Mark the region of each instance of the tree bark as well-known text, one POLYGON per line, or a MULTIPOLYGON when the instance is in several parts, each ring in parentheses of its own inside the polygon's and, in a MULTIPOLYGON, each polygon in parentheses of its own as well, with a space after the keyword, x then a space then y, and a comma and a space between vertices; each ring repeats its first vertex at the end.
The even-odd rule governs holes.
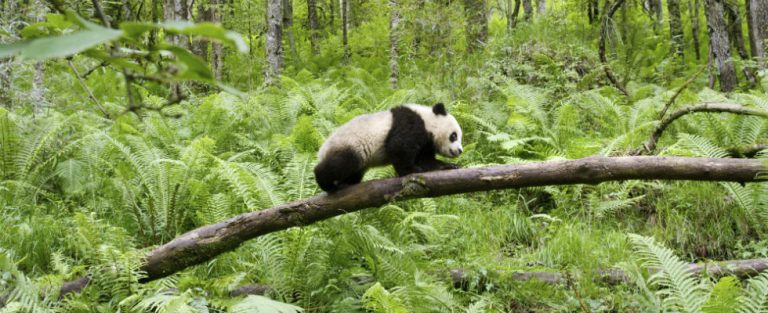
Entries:
MULTIPOLYGON (((32 88, 30 96, 31 102, 32 100, 33 115, 37 115, 41 114, 46 103, 45 94, 45 87, 44 83, 45 73, 44 74, 45 64, 42 60, 40 61, 36 61, 33 66, 33 71, 32 88)), ((37 22, 42 22, 45 16, 46 8, 45 4, 39 1, 35 1, 34 6, 32 19, 37 22)))
POLYGON ((695 55, 697 62, 701 58, 700 54, 699 31, 699 9, 700 5, 699 0, 689 0, 688 4, 690 17, 691 17, 691 26, 693 45, 695 55))
MULTIPOLYGON (((487 42, 488 30, 488 26, 485 0, 463 0, 466 21, 465 26, 465 30, 467 45, 467 52, 471 53, 482 50, 487 42)), ((524 2, 528 1, 530 5, 530 0, 523 0, 524 2)))
POLYGON ((768 111, 757 109, 729 103, 705 103, 701 104, 683 108, 673 113, 668 117, 662 120, 660 124, 655 128, 649 140, 644 143, 643 145, 646 151, 650 152, 654 151, 658 140, 669 125, 682 116, 693 113, 706 112, 718 112, 768 117, 768 111))
POLYGON ((400 15, 397 0, 389 0, 390 14, 390 34, 389 32, 390 48, 389 63, 390 75, 389 79, 391 89, 398 89, 398 83, 399 69, 398 62, 399 54, 398 47, 400 39, 399 38, 399 31, 400 15))
POLYGON ((644 0, 644 4, 651 17, 655 21, 654 28, 656 31, 661 25, 663 19, 662 8, 662 0, 644 0))
POLYGON ((683 29, 680 9, 680 5, 679 0, 667 0, 667 4, 669 15, 670 38, 671 40, 672 52, 676 55, 682 60, 684 60, 684 42, 683 29))
MULTIPOLYGON (((513 29, 516 25, 517 19, 518 18, 521 5, 521 0, 514 0, 513 7, 510 11, 509 15, 507 17, 507 26, 509 30, 513 29)), ((511 1, 513 0, 508 0, 511 1)))
MULTIPOLYGON (((728 22, 728 27, 727 25, 730 40, 742 60, 750 60, 749 55, 746 49, 742 31, 742 20, 740 15, 738 6, 724 2, 724 9, 725 9, 728 22)), ((755 75, 751 66, 746 64, 741 68, 744 74, 751 87, 756 84, 756 80, 755 75)))
POLYGON ((764 176, 765 167, 762 161, 749 159, 717 159, 674 157, 589 157, 584 159, 460 169, 414 174, 402 177, 363 182, 332 194, 324 194, 259 211, 246 213, 216 224, 208 225, 188 232, 150 252, 146 257, 146 262, 140 269, 147 274, 141 281, 146 282, 167 276, 190 266, 202 263, 222 253, 235 249, 245 241, 266 234, 297 226, 306 225, 340 215, 372 207, 377 207, 392 201, 491 190, 551 185, 587 184, 634 179, 644 179, 750 182, 765 181, 768 177, 764 176))
POLYGON ((295 39, 293 31, 293 6, 292 0, 283 0, 283 10, 284 8, 283 17, 283 23, 282 27, 288 38, 289 49, 290 49, 292 60, 294 63, 299 61, 299 56, 297 51, 295 39))
POLYGON ((315 55, 319 54, 320 50, 319 43, 319 36, 318 29, 319 27, 317 15, 317 0, 308 0, 308 22, 310 33, 310 40, 312 52, 315 55))
POLYGON ((730 43, 727 29, 724 17, 724 5, 722 0, 705 0, 705 12, 710 40, 710 48, 719 72, 720 89, 724 92, 729 92, 735 89, 738 83, 735 69, 730 52, 730 43))
POLYGON ((537 3, 537 14, 541 15, 545 14, 546 10, 546 0, 538 0, 537 3))
POLYGON ((588 20, 590 24, 593 24, 594 22, 599 20, 599 1, 597 0, 587 0, 587 10, 588 20))
POLYGON ((522 0, 523 12, 523 18, 525 21, 529 21, 532 17, 533 13, 532 0, 522 0))
POLYGON ((282 31, 283 10, 282 7, 283 0, 267 0, 267 18, 266 51, 267 65, 265 71, 265 84, 270 85, 279 83, 280 76, 283 60, 282 31))
POLYGON ((764 69, 768 66, 768 60, 766 57, 766 45, 768 45, 768 1, 762 0, 746 0, 746 7, 748 27, 749 37, 752 56, 758 63, 759 68, 764 69))
POLYGON ((629 96, 628 92, 620 81, 615 76, 609 67, 606 55, 606 38, 608 34, 608 26, 613 16, 618 9, 624 2, 624 0, 617 0, 609 7, 609 2, 606 0, 606 8, 601 25, 601 29, 598 44, 598 50, 599 58, 602 64, 605 73, 610 82, 625 95, 629 96))
POLYGON ((342 29, 342 36, 344 55, 344 64, 348 63, 351 54, 348 43, 349 14, 349 0, 341 0, 342 29))
MULTIPOLYGON (((218 81, 222 80, 223 66, 223 50, 222 43, 215 40, 212 44, 211 62, 212 70, 214 74, 214 78, 218 81)), ((222 23, 221 5, 224 4, 219 0, 210 0, 211 9, 210 7, 211 13, 212 22, 218 24, 222 23)))

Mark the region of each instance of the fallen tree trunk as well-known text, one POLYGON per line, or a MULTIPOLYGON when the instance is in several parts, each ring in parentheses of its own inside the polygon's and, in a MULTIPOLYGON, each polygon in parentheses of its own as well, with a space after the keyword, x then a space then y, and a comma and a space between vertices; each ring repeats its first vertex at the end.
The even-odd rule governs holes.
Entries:
MULTIPOLYGON (((687 265, 687 271, 696 274, 705 274, 708 276, 717 278, 730 275, 743 279, 757 275, 768 270, 768 258, 761 258, 759 259, 736 260, 722 261, 714 261, 703 263, 692 263, 687 265)), ((499 280, 520 281, 525 281, 534 280, 549 284, 563 284, 567 283, 567 278, 565 274, 558 272, 548 272, 544 271, 534 272, 520 272, 506 273, 498 270, 499 280)), ((604 283, 611 285, 615 285, 630 282, 630 276, 620 269, 615 268, 604 270, 598 270, 596 274, 596 278, 604 283)), ((460 289, 469 290, 473 274, 463 269, 454 269, 449 272, 453 286, 460 289)), ((478 277, 477 284, 479 289, 492 279, 486 276, 478 277)), ((649 269, 650 274, 656 273, 659 270, 649 269)))
POLYGON ((382 205, 395 200, 431 197, 478 191, 551 185, 587 184, 634 179, 648 179, 751 182, 768 180, 765 175, 757 175, 766 169, 759 160, 667 157, 590 157, 576 160, 532 163, 452 170, 415 174, 404 177, 370 181, 355 185, 330 195, 324 194, 259 211, 246 213, 216 224, 209 225, 190 231, 148 253, 142 269, 147 274, 141 281, 146 282, 167 276, 193 265, 202 263, 220 254, 234 249, 247 240, 266 234, 296 226, 305 225, 347 213, 382 205))

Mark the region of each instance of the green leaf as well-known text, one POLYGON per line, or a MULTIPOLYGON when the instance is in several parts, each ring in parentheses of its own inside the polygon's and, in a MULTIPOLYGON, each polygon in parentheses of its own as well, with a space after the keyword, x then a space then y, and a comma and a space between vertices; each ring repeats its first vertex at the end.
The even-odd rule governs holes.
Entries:
POLYGON ((181 79, 198 80, 208 82, 213 82, 214 80, 213 74, 205 61, 187 50, 177 46, 169 45, 164 45, 161 49, 171 52, 177 59, 181 71, 174 77, 177 79, 181 79))
POLYGON ((138 39, 142 35, 147 32, 157 28, 156 24, 151 23, 133 22, 124 22, 119 25, 120 29, 124 31, 126 36, 131 38, 138 39))
POLYGON ((0 58, 8 57, 18 55, 26 59, 31 59, 38 60, 70 56, 96 46, 113 40, 118 38, 122 35, 122 31, 99 27, 99 29, 86 30, 60 36, 45 37, 27 41, 19 42, 9 45, 0 45, 0 58))
POLYGON ((216 24, 205 22, 196 24, 188 21, 171 21, 162 24, 162 27, 166 30, 171 33, 181 34, 191 36, 201 36, 218 40, 236 48, 240 52, 248 52, 248 46, 239 34, 235 32, 229 31, 216 24))

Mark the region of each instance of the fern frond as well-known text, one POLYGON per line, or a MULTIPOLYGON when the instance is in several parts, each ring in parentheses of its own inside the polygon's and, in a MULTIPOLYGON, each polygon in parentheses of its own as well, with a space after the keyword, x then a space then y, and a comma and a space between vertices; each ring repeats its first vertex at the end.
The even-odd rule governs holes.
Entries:
POLYGON ((687 264, 683 262, 669 249, 660 245, 651 237, 646 237, 630 233, 629 237, 632 243, 635 254, 644 268, 659 270, 649 278, 650 284, 660 288, 657 292, 663 300, 663 305, 669 310, 693 313, 699 311, 707 300, 708 288, 689 271, 687 264))

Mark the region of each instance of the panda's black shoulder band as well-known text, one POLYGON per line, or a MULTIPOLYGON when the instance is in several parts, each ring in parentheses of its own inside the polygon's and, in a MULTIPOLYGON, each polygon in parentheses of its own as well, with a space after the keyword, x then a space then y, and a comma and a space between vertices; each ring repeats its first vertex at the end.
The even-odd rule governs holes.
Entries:
POLYGON ((438 115, 447 115, 447 112, 445 107, 443 103, 438 103, 434 105, 432 109, 435 114, 438 115))

